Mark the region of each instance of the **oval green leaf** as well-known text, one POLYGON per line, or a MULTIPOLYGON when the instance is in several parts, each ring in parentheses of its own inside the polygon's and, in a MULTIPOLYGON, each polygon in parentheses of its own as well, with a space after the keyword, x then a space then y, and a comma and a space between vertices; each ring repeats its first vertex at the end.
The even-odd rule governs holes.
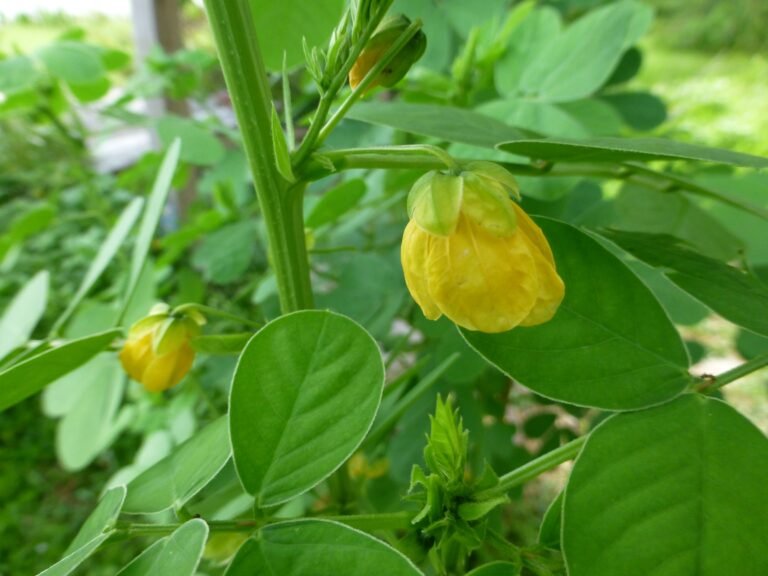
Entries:
POLYGON ((261 329, 250 341, 241 355, 233 379, 230 401, 230 429, 234 459, 238 474, 246 490, 254 495, 258 506, 269 506, 283 502, 310 489, 338 468, 357 448, 369 430, 379 406, 384 382, 384 371, 381 356, 375 341, 362 327, 346 317, 326 311, 303 311, 281 317, 261 329))
POLYGON ((768 574, 768 522, 768 500, 765 496, 768 483, 768 440, 754 425, 728 405, 718 400, 686 394, 668 404, 639 412, 615 415, 593 430, 576 462, 566 490, 563 512, 563 548, 570 576, 610 576, 689 575, 706 576, 768 574))
POLYGON ((589 235, 569 225, 549 219, 538 219, 554 253, 558 271, 566 286, 565 298, 555 317, 545 324, 528 328, 519 328, 498 335, 461 330, 467 342, 496 367, 543 396, 574 404, 613 410, 623 410, 644 407, 668 400, 680 394, 689 383, 687 351, 676 329, 659 303, 647 287, 616 257, 589 235))
POLYGON ((14 365, 0 373, 0 412, 39 391, 47 385, 84 364, 104 349, 120 334, 121 330, 111 330, 101 333, 67 342, 14 365))
POLYGON ((143 472, 128 484, 128 494, 123 509, 125 513, 140 513, 149 514, 182 506, 200 491, 226 464, 231 454, 226 416, 222 416, 198 432, 166 457, 143 472))
POLYGON ((249 539, 240 549, 226 572, 226 576, 250 576, 254 574, 273 574, 283 576, 355 576, 374 573, 389 576, 422 576, 421 572, 402 554, 384 543, 367 534, 335 522, 324 520, 299 520, 270 525, 261 530, 257 538, 249 539))

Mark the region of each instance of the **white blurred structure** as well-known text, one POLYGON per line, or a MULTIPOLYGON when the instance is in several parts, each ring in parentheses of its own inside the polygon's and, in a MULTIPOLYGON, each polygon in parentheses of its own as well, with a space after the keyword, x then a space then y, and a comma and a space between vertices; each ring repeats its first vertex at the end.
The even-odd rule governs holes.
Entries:
POLYGON ((9 19, 13 19, 20 15, 33 15, 41 13, 62 13, 80 16, 94 14, 102 14, 113 16, 130 17, 131 11, 131 0, 26 0, 22 1, 8 0, 0 0, 0 16, 9 19))

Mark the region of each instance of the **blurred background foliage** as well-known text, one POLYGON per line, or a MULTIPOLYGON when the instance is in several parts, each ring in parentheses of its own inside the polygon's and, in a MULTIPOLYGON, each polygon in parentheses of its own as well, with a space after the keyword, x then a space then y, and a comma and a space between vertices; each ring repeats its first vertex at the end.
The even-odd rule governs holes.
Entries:
MULTIPOLYGON (((257 319, 274 318, 278 309, 275 283, 269 271, 261 221, 204 16, 196 3, 182 2, 181 11, 186 48, 171 55, 156 49, 143 64, 135 59, 130 23, 117 17, 43 14, 0 23, 0 280, 0 311, 38 270, 48 269, 53 281, 48 306, 35 334, 43 335, 72 298, 80 280, 118 214, 134 197, 146 195, 159 165, 160 153, 142 150, 147 129, 155 130, 159 146, 181 137, 183 162, 174 182, 175 196, 127 319, 140 318, 154 301, 200 302, 257 319), (189 114, 152 114, 145 102, 155 97, 186 104, 189 114), (119 138, 140 144, 111 152, 109 146, 119 138)), ((544 105, 516 96, 510 75, 532 5, 493 0, 468 15, 456 2, 398 1, 395 8, 424 19, 430 50, 397 91, 375 97, 465 107, 544 134, 577 136, 649 134, 768 156, 768 39, 768 5, 762 0, 650 0, 656 18, 646 34, 626 50, 611 78, 586 96, 544 105), (473 57, 464 49, 469 39, 479 47, 473 57)), ((150 396, 120 374, 110 357, 86 367, 3 414, 0 439, 0 574, 33 574, 56 561, 105 486, 130 480, 226 409, 226 396, 235 359, 227 355, 202 355, 185 383, 165 396, 150 396)), ((398 258, 405 194, 417 173, 357 171, 312 184, 305 208, 317 302, 357 319, 379 340, 386 354, 390 379, 413 384, 455 352, 461 358, 442 373, 436 392, 454 392, 471 436, 475 468, 486 457, 497 470, 507 470, 577 434, 595 415, 536 397, 490 369, 468 348, 449 321, 425 322, 405 291, 398 258)), ((713 201, 588 178, 566 177, 542 179, 521 178, 526 210, 587 226, 613 226, 627 230, 676 233, 710 256, 733 262, 746 254, 757 272, 768 279, 768 246, 764 221, 713 201)), ((768 341, 720 320, 654 270, 631 262, 683 330, 692 357, 710 372, 768 349, 768 341)), ((396 508, 413 463, 419 461, 434 397, 428 396, 405 415, 388 450, 389 474, 371 480, 354 508, 384 510, 396 508)), ((70 338, 109 324, 126 267, 124 255, 115 259, 65 333, 70 338)), ((536 542, 535 526, 563 480, 555 473, 534 484, 498 522, 518 541, 536 542)), ((725 193, 768 208, 768 176, 726 168, 681 168, 680 174, 725 193)), ((335 147, 424 140, 386 127, 346 120, 328 143, 335 147)), ((730 400, 766 430, 766 383, 758 378, 727 391, 730 400)), ((537 7, 569 23, 609 2, 600 0, 552 0, 537 7)), ((135 542, 107 548, 89 568, 89 574, 111 574, 142 548, 135 542)), ((296 119, 305 121, 318 96, 299 68, 290 73, 296 119)), ((456 155, 488 154, 466 144, 451 145, 456 155)), ((243 330, 229 321, 215 320, 213 333, 243 330)), ((274 96, 280 102, 280 80, 275 75, 274 96)), ((206 572, 218 571, 212 560, 206 572)))

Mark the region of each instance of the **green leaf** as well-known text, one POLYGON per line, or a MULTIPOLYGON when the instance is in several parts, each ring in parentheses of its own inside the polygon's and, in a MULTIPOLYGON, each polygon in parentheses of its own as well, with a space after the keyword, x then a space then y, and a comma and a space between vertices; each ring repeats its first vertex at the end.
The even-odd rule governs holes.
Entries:
POLYGON ((90 84, 98 81, 106 74, 98 48, 75 41, 63 40, 47 45, 38 51, 37 55, 47 68, 50 74, 69 84, 90 84))
POLYGON ((496 561, 481 566, 466 574, 466 576, 520 576, 522 568, 520 564, 503 561, 496 561))
POLYGON ((562 518, 562 505, 565 491, 561 491, 546 510, 540 526, 538 537, 538 543, 549 548, 556 549, 560 549, 562 518))
POLYGON ((40 271, 25 284, 14 297, 8 305, 0 319, 0 359, 27 342, 35 327, 44 313, 47 301, 49 285, 49 275, 47 271, 40 271))
POLYGON ((302 311, 283 316, 269 323, 252 338, 241 355, 233 378, 230 401, 230 428, 234 459, 238 474, 246 490, 255 496, 258 506, 269 506, 283 502, 310 489, 338 468, 360 444, 371 426, 380 402, 384 379, 382 359, 376 343, 364 329, 346 317, 326 311, 302 311))
POLYGON ((32 60, 27 56, 21 55, 0 60, 0 93, 8 94, 25 90, 34 86, 40 75, 36 69, 32 60))
POLYGON ((667 119, 667 109, 663 101, 655 95, 645 92, 625 92, 603 95, 599 98, 614 108, 631 128, 641 131, 649 131, 662 124, 667 119))
POLYGON ((121 330, 110 330, 101 333, 67 342, 14 365, 0 373, 0 411, 14 405, 39 391, 47 385, 82 365, 108 346, 114 339, 120 335, 121 330))
POLYGON ((240 549, 226 572, 226 576, 251 576, 255 574, 272 574, 284 576, 357 576, 374 573, 389 576, 422 576, 421 572, 403 555, 393 548, 369 535, 338 523, 325 520, 298 520, 270 525, 260 530, 258 537, 249 539, 240 549))
POLYGON ((494 75, 498 92, 504 96, 512 96, 518 94, 521 81, 526 70, 536 55, 541 54, 551 40, 559 36, 562 26, 562 22, 559 12, 550 6, 542 6, 529 13, 516 30, 509 43, 506 54, 496 63, 494 75))
POLYGON ((121 509, 125 496, 125 487, 119 486, 106 492, 95 509, 88 517, 73 541, 66 550, 61 560, 40 574, 40 576, 66 576, 72 572, 98 549, 102 543, 108 539, 114 532, 113 528, 121 509))
POLYGON ((211 355, 239 355, 253 334, 250 332, 246 333, 206 335, 194 338, 190 343, 193 348, 198 352, 211 355))
POLYGON ((527 137, 525 132, 481 114, 458 108, 427 104, 397 103, 364 103, 353 107, 347 115, 348 118, 372 124, 392 127, 407 132, 436 138, 452 142, 459 142, 493 149, 500 142, 522 139, 527 137))
POLYGON ((586 162, 621 162, 635 160, 647 161, 656 160, 693 160, 760 168, 768 167, 768 159, 747 154, 716 148, 712 148, 657 138, 624 138, 602 137, 579 140, 575 139, 557 138, 518 140, 499 144, 498 148, 504 151, 537 159, 551 161, 586 162))
POLYGON ((743 251, 743 243, 711 215, 698 206, 681 193, 662 192, 633 184, 625 184, 615 200, 612 226, 623 231, 673 235, 680 238, 706 255, 722 260, 730 260, 738 257, 743 251))
POLYGON ((338 220, 343 215, 356 207, 365 195, 366 191, 365 181, 360 179, 353 179, 345 182, 325 192, 309 213, 306 219, 306 226, 310 228, 315 229, 338 220))
POLYGON ((530 58, 520 79, 518 90, 524 95, 551 102, 571 101, 586 97, 598 90, 609 78, 619 62, 627 43, 631 25, 638 3, 623 1, 590 12, 553 38, 549 38, 541 50, 530 58))
POLYGON ((346 3, 342 0, 315 0, 308 2, 301 0, 282 0, 278 2, 271 0, 250 0, 255 26, 265 65, 271 70, 278 71, 282 70, 284 52, 288 68, 293 67, 303 62, 302 40, 305 38, 310 47, 315 46, 325 48, 333 30, 338 22, 346 3))
POLYGON ((273 103, 272 109, 271 124, 272 143, 278 171, 282 177, 290 182, 295 182, 295 177, 292 169, 290 153, 278 114, 273 103))
POLYGON ((461 330, 467 342, 496 367, 541 395, 569 403, 613 410, 624 410, 648 406, 668 400, 682 392, 689 383, 687 351, 678 333, 659 303, 645 285, 616 257, 589 235, 567 224, 540 218, 540 224, 551 245, 558 271, 565 284, 565 298, 554 318, 545 324, 528 328, 519 328, 500 334, 488 334, 461 330))
POLYGON ((206 279, 217 284, 228 284, 241 279, 248 270, 256 254, 257 248, 257 231, 253 220, 244 220, 226 225, 204 237, 202 241, 193 253, 192 260, 193 265, 201 270, 206 279), (233 246, 237 246, 238 250, 232 250, 233 246))
POLYGON ((607 231, 603 235, 637 258, 655 267, 662 268, 669 279, 682 289, 731 322, 768 337, 768 286, 753 274, 700 254, 685 246, 679 239, 669 236, 613 231, 607 231))
POLYGON ((132 514, 143 513, 148 514, 182 506, 200 491, 224 466, 229 459, 231 452, 230 448, 226 416, 222 416, 201 430, 177 448, 172 453, 143 472, 128 484, 128 492, 123 511, 132 514))
POLYGON ((66 309, 55 323, 56 328, 62 326, 76 309, 80 303, 113 260, 118 251, 124 244, 127 237, 139 216, 144 202, 142 198, 134 198, 126 207, 118 218, 115 224, 100 247, 95 257, 91 263, 76 293, 71 299, 66 309))
POLYGON ((652 574, 715 576, 726 574, 753 575, 768 574, 768 555, 764 552, 768 538, 768 500, 765 495, 768 478, 768 440, 754 425, 728 405, 718 400, 686 394, 670 403, 649 410, 612 416, 593 431, 576 462, 566 489, 564 504, 562 543, 569 574, 573 576, 645 576, 652 574))
POLYGON ((179 158, 181 141, 176 138, 169 148, 163 160, 155 180, 143 213, 138 233, 132 254, 130 272, 128 283, 123 301, 123 314, 132 297, 137 285, 149 252, 150 246, 168 197, 173 177, 179 158))
POLYGON ((210 128, 204 128, 199 123, 189 119, 173 115, 167 115, 160 118, 157 122, 156 129, 163 146, 171 147, 176 139, 181 140, 181 153, 180 157, 182 161, 201 166, 212 166, 221 161, 225 154, 225 149, 223 145, 210 128))
POLYGON ((202 519, 192 519, 182 525, 169 536, 157 541, 117 573, 121 576, 194 576, 203 553, 209 530, 207 525, 202 519))
POLYGON ((68 471, 77 471, 86 467, 106 448, 110 445, 119 431, 127 422, 117 422, 117 415, 122 399, 126 377, 115 355, 109 353, 97 356, 87 365, 93 368, 82 377, 79 394, 71 409, 64 416, 57 427, 56 442, 56 453, 63 468, 68 471))

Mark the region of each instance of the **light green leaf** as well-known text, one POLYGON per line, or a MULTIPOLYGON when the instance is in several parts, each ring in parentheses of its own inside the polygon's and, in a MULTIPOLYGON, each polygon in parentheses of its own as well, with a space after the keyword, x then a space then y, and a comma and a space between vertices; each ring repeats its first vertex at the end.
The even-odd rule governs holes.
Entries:
POLYGON ((42 572, 39 576, 66 576, 72 572, 98 549, 114 532, 113 528, 118 516, 125 497, 125 487, 119 486, 106 492, 97 506, 87 519, 59 562, 42 572))
POLYGON ((294 67, 303 61, 302 39, 305 38, 310 47, 315 46, 325 49, 332 32, 338 22, 346 3, 342 0, 315 0, 308 2, 301 0, 250 0, 255 26, 265 65, 271 70, 278 71, 282 70, 284 52, 288 68, 294 67))
POLYGON ((43 314, 46 306, 49 286, 49 275, 47 271, 40 271, 27 282, 14 297, 8 305, 0 319, 0 360, 18 347, 26 343, 43 314))
POLYGON ((258 244, 256 227, 253 220, 243 220, 226 225, 215 231, 205 236, 194 252, 192 258, 193 265, 201 270, 206 279, 217 284, 228 284, 241 279, 248 270, 256 254, 258 244), (238 250, 233 250, 232 246, 237 246, 238 250))
POLYGON ((427 104, 396 103, 364 103, 353 107, 347 115, 348 118, 377 125, 389 126, 406 132, 433 137, 452 142, 459 142, 493 149, 499 142, 522 139, 527 137, 525 132, 481 114, 458 108, 427 104))
POLYGON ((617 415, 605 421, 592 432, 576 462, 566 489, 564 502, 562 543, 569 574, 573 576, 646 576, 653 574, 711 576, 768 574, 768 564, 765 545, 768 540, 768 500, 765 495, 768 478, 768 440, 754 425, 728 405, 718 400, 686 394, 670 403, 649 410, 617 415))
POLYGON ((140 198, 134 198, 126 207, 118 218, 115 224, 100 247, 95 257, 91 263, 76 293, 71 299, 65 311, 55 323, 56 328, 62 326, 77 308, 82 300, 101 276, 125 242, 126 238, 132 229, 141 212, 144 201, 140 198))
POLYGON ((107 447, 111 444, 120 428, 117 418, 125 384, 125 376, 119 362, 114 354, 102 354, 93 359, 88 366, 95 366, 84 381, 80 393, 71 410, 67 412, 58 424, 56 438, 56 450, 59 461, 64 469, 70 471, 77 471, 86 467, 107 447))
POLYGON ((114 339, 120 335, 121 330, 112 330, 67 342, 14 365, 0 373, 0 411, 14 405, 39 391, 47 385, 75 369, 85 363, 108 346, 114 339))
POLYGON ((34 62, 27 56, 20 55, 0 60, 0 93, 11 93, 24 90, 33 87, 40 76, 39 72, 35 69, 34 62))
POLYGON ((193 576, 202 556, 209 530, 207 525, 202 519, 192 519, 182 525, 169 536, 157 541, 131 562, 118 572, 118 576, 193 576))
POLYGON ((210 129, 203 128, 199 123, 189 119, 172 115, 167 115, 160 118, 157 122, 156 129, 163 146, 170 148, 176 139, 181 140, 181 161, 203 166, 212 166, 219 162, 225 156, 225 147, 210 129))
POLYGON ((230 401, 230 427, 234 459, 238 474, 246 490, 255 496, 258 506, 269 506, 283 502, 310 489, 338 468, 360 444, 371 426, 380 402, 385 374, 377 344, 364 329, 346 317, 326 311, 302 311, 283 316, 269 323, 252 338, 242 353, 233 378, 230 401))
POLYGON ((129 278, 123 301, 123 316, 125 312, 125 307, 129 304, 137 285, 150 249, 151 242, 159 222, 169 194, 173 176, 179 159, 181 141, 176 138, 169 148, 162 162, 145 207, 137 237, 132 254, 129 278))
POLYGON ((230 449, 226 416, 223 416, 205 427, 177 448, 169 455, 143 472, 128 484, 128 492, 123 511, 130 514, 144 513, 148 514, 182 506, 201 490, 225 465, 231 453, 230 449))
POLYGON ((190 343, 193 348, 198 352, 211 355, 239 355, 253 334, 249 332, 247 333, 205 335, 194 338, 190 343))
POLYGON ((691 250, 674 237, 669 236, 613 231, 603 233, 606 237, 637 258, 655 267, 662 268, 669 279, 682 289, 731 322, 768 337, 768 286, 752 274, 691 250))
POLYGON ((546 46, 559 36, 562 26, 561 18, 558 11, 551 7, 545 6, 532 10, 519 26, 510 40, 506 54, 497 62, 494 75, 498 92, 505 97, 512 96, 518 93, 521 80, 527 68, 535 57, 543 51, 546 46))
POLYGON ((47 45, 38 51, 37 55, 47 68, 51 75, 59 78, 69 84, 90 84, 98 81, 104 76, 105 71, 100 54, 98 49, 92 46, 71 40, 63 40, 47 45))
POLYGON ((366 190, 365 180, 357 179, 347 181, 332 189, 325 192, 309 213, 306 219, 306 226, 315 230, 322 226, 336 221, 343 215, 357 206, 361 199, 365 196, 366 190))
POLYGON ((551 102, 571 101, 587 97, 599 89, 608 79, 619 62, 627 43, 631 23, 638 5, 633 2, 623 1, 589 12, 558 35, 548 38, 537 53, 531 54, 520 80, 518 90, 523 95, 551 102))
POLYGON ((299 520, 269 525, 260 531, 257 538, 249 539, 240 549, 226 572, 226 576, 251 576, 255 574, 273 574, 283 576, 356 576, 374 573, 389 576, 422 576, 421 572, 403 555, 393 548, 369 535, 338 523, 325 520, 299 520))
POLYGON ((658 160, 693 160, 760 168, 768 167, 768 159, 723 149, 712 148, 657 138, 624 138, 602 137, 579 140, 560 138, 535 139, 511 141, 499 144, 498 148, 504 151, 541 160, 577 162, 621 162, 635 160, 645 161, 658 160))
POLYGON ((678 333, 659 303, 645 285, 620 260, 587 234, 569 225, 552 220, 539 219, 540 224, 553 250, 558 271, 565 284, 565 298, 552 321, 535 327, 519 328, 498 335, 461 330, 467 342, 496 367, 539 394, 565 402, 614 410, 624 410, 648 406, 671 399, 683 391, 690 381, 687 352, 678 333))

